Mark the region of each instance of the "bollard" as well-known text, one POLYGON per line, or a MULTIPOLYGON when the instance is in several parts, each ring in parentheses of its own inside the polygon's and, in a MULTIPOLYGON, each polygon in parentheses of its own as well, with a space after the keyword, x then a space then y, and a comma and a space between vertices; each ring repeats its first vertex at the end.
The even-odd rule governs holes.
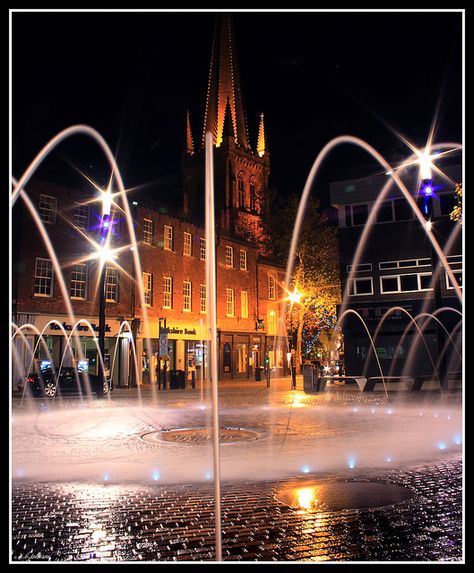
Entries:
POLYGON ((270 387, 270 370, 268 367, 266 370, 266 381, 267 387, 270 387))
POLYGON ((196 378, 194 369, 191 373, 191 376, 192 388, 195 389, 195 386, 196 378))

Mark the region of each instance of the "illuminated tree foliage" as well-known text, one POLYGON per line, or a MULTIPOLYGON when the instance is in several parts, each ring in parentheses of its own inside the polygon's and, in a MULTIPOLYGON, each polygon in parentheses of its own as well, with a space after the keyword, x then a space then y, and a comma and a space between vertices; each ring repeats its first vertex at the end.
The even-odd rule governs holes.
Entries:
MULTIPOLYGON (((289 333, 296 338, 296 365, 301 364, 302 358, 314 358, 321 349, 319 338, 322 331, 332 331, 336 323, 336 305, 340 302, 341 294, 338 262, 337 229, 329 225, 326 216, 319 211, 319 201, 315 198, 309 198, 296 252, 291 288, 301 293, 300 303, 288 303, 287 326, 289 333)), ((276 198, 272 201, 270 213, 267 219, 268 231, 274 258, 286 266, 294 224, 299 203, 299 197, 292 196, 284 202, 276 198)))
POLYGON ((458 221, 462 226, 463 219, 462 214, 463 216, 462 207, 462 199, 463 195, 462 184, 456 184, 455 192, 457 199, 457 204, 454 208, 450 215, 450 219, 454 221, 458 221))

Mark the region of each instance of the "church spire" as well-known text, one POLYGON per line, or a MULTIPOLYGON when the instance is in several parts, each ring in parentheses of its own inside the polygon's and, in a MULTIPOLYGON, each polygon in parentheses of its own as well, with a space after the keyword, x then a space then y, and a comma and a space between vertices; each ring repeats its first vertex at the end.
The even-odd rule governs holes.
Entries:
POLYGON ((264 115, 262 112, 260 115, 260 121, 258 134, 257 147, 257 152, 260 157, 262 157, 265 153, 266 149, 265 142, 264 119, 264 115))
POLYGON ((194 154, 194 147, 191 127, 189 110, 187 110, 186 113, 186 150, 187 154, 192 155, 194 154))
POLYGON ((206 131, 212 131, 214 139, 214 143, 218 148, 222 141, 227 102, 229 99, 230 113, 233 130, 236 142, 246 149, 249 148, 247 128, 242 99, 233 31, 230 16, 225 14, 217 14, 212 50, 204 122, 203 145, 206 131))

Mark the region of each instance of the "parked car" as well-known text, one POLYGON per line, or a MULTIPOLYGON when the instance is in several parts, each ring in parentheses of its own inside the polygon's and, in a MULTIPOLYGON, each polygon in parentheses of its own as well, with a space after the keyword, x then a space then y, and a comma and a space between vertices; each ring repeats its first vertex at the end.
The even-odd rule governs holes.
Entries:
POLYGON ((74 392, 87 395, 90 387, 90 391, 100 397, 107 395, 113 388, 113 384, 110 378, 107 376, 100 388, 99 376, 90 374, 88 376, 90 386, 87 383, 87 374, 83 371, 77 370, 73 367, 63 367, 59 373, 56 369, 56 377, 52 368, 41 369, 36 373, 31 373, 20 379, 17 385, 20 391, 23 391, 26 385, 25 391, 34 396, 44 396, 52 398, 57 394, 62 394, 74 392))

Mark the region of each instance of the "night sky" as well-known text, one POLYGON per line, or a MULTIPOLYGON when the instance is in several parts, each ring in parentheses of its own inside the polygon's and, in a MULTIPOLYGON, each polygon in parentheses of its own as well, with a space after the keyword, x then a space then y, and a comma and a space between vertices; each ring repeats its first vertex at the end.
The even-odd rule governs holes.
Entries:
MULTIPOLYGON (((336 13, 312 12, 240 12, 233 14, 239 69, 251 144, 256 145, 259 113, 264 111, 267 139, 271 154, 271 185, 284 194, 301 192, 314 159, 323 145, 336 136, 349 133, 363 138, 394 162, 410 153, 389 128, 395 129, 419 147, 425 143, 438 103, 439 107, 436 141, 462 141, 462 16, 460 12, 336 13)), ((179 185, 179 160, 184 134, 186 108, 190 111, 195 144, 201 140, 206 91, 215 14, 211 12, 83 13, 12 13, 12 36, 13 174, 18 178, 40 148, 58 131, 75 123, 86 123, 100 131, 116 154, 126 186, 154 183, 149 192, 157 195, 179 185)), ((70 162, 98 181, 107 179, 107 164, 93 141, 80 136, 61 146, 37 176, 52 181, 73 177, 70 162)), ((327 182, 378 172, 379 168, 368 156, 350 145, 333 152, 315 184, 324 205, 327 201, 327 182)))

